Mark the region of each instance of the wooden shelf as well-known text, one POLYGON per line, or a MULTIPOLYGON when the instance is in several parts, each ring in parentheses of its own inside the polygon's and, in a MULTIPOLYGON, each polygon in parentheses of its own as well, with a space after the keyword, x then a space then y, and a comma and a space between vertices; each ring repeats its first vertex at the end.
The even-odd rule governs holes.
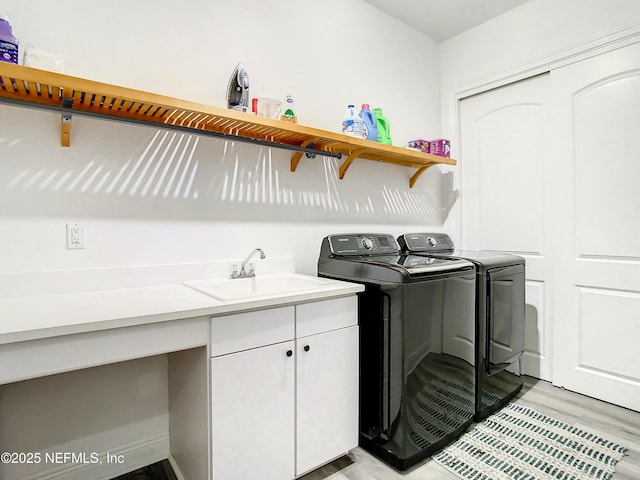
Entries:
POLYGON ((157 127, 187 131, 195 134, 222 137, 229 140, 247 142, 295 151, 291 159, 291 171, 295 171, 303 155, 327 155, 343 159, 338 175, 343 178, 350 165, 356 158, 393 164, 416 169, 409 180, 412 188, 419 176, 432 166, 438 164, 456 165, 456 160, 347 136, 342 134, 239 112, 146 92, 8 63, 0 61, 0 101, 13 105, 37 107, 60 112, 62 116, 61 125, 61 144, 69 147, 71 136, 71 114, 78 114, 157 127))

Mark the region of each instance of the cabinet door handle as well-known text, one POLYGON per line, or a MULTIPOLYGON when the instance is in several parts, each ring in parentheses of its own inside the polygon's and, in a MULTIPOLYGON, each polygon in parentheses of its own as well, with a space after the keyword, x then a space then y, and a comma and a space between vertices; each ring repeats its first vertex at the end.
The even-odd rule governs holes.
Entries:
POLYGON ((292 350, 288 350, 286 353, 287 358, 288 357, 291 357, 293 355, 293 351, 292 350))
POLYGON ((304 351, 307 352, 310 350, 310 346, 309 345, 305 345, 304 347, 304 351))

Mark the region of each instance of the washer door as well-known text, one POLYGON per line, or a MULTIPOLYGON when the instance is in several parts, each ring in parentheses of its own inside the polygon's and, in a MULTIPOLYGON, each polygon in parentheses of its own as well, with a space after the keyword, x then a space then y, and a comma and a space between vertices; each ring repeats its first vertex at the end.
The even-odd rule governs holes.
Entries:
POLYGON ((488 271, 487 312, 487 349, 489 353, 485 358, 487 374, 492 375, 501 371, 515 363, 518 370, 512 373, 520 374, 518 358, 524 353, 525 303, 525 286, 524 265, 516 265, 507 267, 496 268, 488 271))

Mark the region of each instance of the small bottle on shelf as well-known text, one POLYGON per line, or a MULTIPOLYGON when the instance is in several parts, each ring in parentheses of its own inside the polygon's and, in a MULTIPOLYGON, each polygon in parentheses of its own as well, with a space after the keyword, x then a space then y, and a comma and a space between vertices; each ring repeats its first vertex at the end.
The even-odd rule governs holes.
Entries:
POLYGON ((349 104, 343 118, 342 125, 342 132, 343 134, 359 138, 366 138, 367 135, 363 119, 360 117, 353 104, 349 104))
POLYGON ((8 18, 4 15, 0 15, 0 61, 3 61, 11 63, 18 64, 18 39, 13 35, 11 26, 8 18))
POLYGON ((363 120, 367 132, 366 139, 378 142, 378 137, 377 120, 375 116, 371 111, 368 104, 363 104, 359 115, 363 120))
POLYGON ((378 140, 380 143, 392 145, 392 141, 390 135, 390 130, 389 123, 386 117, 383 116, 381 108, 374 108, 373 112, 377 120, 378 140))
POLYGON ((286 95, 282 109, 282 113, 280 119, 292 123, 297 123, 297 116, 294 109, 294 102, 291 95, 286 95))

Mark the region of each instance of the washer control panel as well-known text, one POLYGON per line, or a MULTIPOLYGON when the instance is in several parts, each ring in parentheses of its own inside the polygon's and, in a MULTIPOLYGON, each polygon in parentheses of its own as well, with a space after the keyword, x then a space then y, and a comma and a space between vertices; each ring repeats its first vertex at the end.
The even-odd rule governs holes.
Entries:
POLYGON ((368 255, 373 255, 396 254, 400 252, 400 248, 397 242, 393 236, 388 234, 345 234, 343 235, 332 235, 328 237, 332 253, 336 255, 357 255, 361 256, 368 255))

